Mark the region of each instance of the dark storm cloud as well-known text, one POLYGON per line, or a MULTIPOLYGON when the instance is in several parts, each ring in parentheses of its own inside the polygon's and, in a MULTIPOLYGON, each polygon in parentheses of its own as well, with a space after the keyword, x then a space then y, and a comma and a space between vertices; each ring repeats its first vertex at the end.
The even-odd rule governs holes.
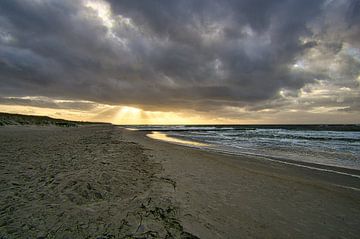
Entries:
POLYGON ((0 97, 0 104, 3 105, 11 105, 30 106, 43 108, 62 109, 70 109, 81 110, 85 111, 94 109, 96 106, 96 104, 91 102, 73 101, 58 101, 50 99, 42 99, 24 98, 4 97, 0 97))
MULTIPOLYGON (((344 37, 335 42, 327 42, 328 48, 335 52, 341 51, 344 39, 355 43, 359 25, 359 1, 345 1, 337 7, 329 1, 297 0, 240 0, 157 1, 111 0, 107 1, 110 12, 103 15, 85 4, 89 1, 71 0, 62 1, 50 0, 2 0, 0 8, 0 95, 17 97, 26 96, 41 96, 94 101, 102 103, 136 105, 149 109, 191 108, 201 110, 224 106, 242 106, 277 99, 280 88, 295 92, 316 78, 323 77, 324 73, 312 72, 292 72, 291 67, 299 57, 319 45, 314 34, 332 34, 338 30, 314 33, 312 26, 318 26, 327 15, 337 14, 338 9, 344 9, 348 34, 340 34, 344 37)), ((107 9, 102 1, 90 1, 99 5, 102 10, 107 9)))
POLYGON ((174 43, 166 49, 159 49, 158 56, 149 60, 154 66, 156 72, 161 72, 178 81, 192 97, 219 98, 226 100, 245 101, 268 99, 281 87, 298 88, 311 79, 301 79, 288 73, 287 64, 292 61, 295 56, 305 50, 307 46, 300 43, 299 37, 308 35, 306 23, 320 14, 321 1, 197 1, 179 1, 175 3, 170 1, 148 1, 144 2, 132 1, 113 1, 114 11, 130 18, 141 27, 148 30, 157 37, 169 39, 174 43), (206 32, 214 31, 218 27, 219 35, 223 34, 219 40, 206 44, 206 32), (222 63, 224 77, 215 74, 214 63, 217 59, 222 63), (227 32, 233 32, 232 37, 227 32))

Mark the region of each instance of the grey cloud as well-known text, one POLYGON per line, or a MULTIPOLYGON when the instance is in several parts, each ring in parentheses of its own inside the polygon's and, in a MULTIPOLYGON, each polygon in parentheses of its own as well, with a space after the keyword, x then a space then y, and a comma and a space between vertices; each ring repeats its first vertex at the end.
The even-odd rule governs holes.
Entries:
POLYGON ((5 105, 15 105, 28 106, 44 108, 61 109, 70 109, 81 110, 85 111, 94 109, 98 105, 95 103, 90 102, 72 101, 57 101, 50 99, 35 99, 27 98, 5 97, 0 97, 0 104, 5 105))
MULTIPOLYGON (((147 109, 193 108, 200 111, 206 109, 219 109, 224 106, 248 106, 253 109, 262 109, 261 104, 269 104, 275 107, 280 107, 278 91, 284 89, 295 92, 318 77, 327 77, 327 72, 295 72, 291 70, 291 65, 309 50, 323 47, 324 43, 335 55, 339 52, 346 40, 356 45, 355 35, 359 25, 359 18, 355 10, 359 8, 359 1, 349 0, 343 6, 323 5, 330 1, 264 0, 220 1, 210 0, 188 1, 155 1, 111 0, 107 1, 111 10, 112 29, 108 28, 97 15, 95 10, 83 5, 84 1, 57 1, 3 0, 0 9, 0 96, 41 96, 80 100, 88 100, 101 103, 134 105, 147 109), (343 14, 348 28, 341 32, 342 38, 337 41, 320 43, 321 34, 329 35, 338 32, 338 28, 313 33, 312 25, 322 26, 322 18, 336 14, 343 14), (124 22, 124 18, 128 18, 130 23, 124 22), (301 42, 306 38, 313 40, 301 42)), ((355 77, 357 73, 353 68, 351 78, 355 77)))

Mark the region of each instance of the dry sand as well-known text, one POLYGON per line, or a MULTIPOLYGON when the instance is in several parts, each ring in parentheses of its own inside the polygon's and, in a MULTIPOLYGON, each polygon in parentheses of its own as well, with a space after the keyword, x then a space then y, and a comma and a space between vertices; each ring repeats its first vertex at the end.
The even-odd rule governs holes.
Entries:
POLYGON ((38 127, 17 127, 0 127, 0 238, 192 238, 196 237, 205 238, 357 238, 360 234, 360 184, 360 178, 318 171, 272 162, 257 158, 230 156, 198 150, 149 139, 141 132, 128 131, 112 126, 84 126, 76 128, 38 127))
POLYGON ((182 238, 192 238, 192 236, 184 231, 176 217, 178 208, 169 198, 163 196, 162 190, 169 188, 169 180, 160 176, 163 167, 158 163, 144 155, 144 149, 137 144, 123 141, 120 130, 110 126, 69 128, 45 127, 19 127, 0 127, 0 210, 0 238, 144 238, 162 238, 169 237, 182 238))

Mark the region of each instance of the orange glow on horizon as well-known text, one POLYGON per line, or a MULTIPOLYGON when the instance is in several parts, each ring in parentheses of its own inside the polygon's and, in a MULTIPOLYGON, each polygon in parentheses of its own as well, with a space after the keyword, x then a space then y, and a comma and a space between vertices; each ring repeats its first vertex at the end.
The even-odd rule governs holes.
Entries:
POLYGON ((114 118, 110 121, 115 124, 124 124, 128 125, 149 124, 147 125, 156 124, 166 125, 179 124, 209 124, 234 123, 234 121, 229 119, 213 118, 202 116, 195 114, 188 113, 182 112, 173 112, 151 111, 145 111, 139 108, 132 107, 126 106, 122 106, 114 116, 114 118))
MULTIPOLYGON (((85 110, 59 109, 34 107, 30 106, 10 105, 0 105, 0 112, 4 112, 11 113, 31 115, 47 116, 55 118, 78 121, 105 122, 111 123, 119 125, 160 124, 166 125, 177 124, 185 125, 186 124, 231 124, 238 123, 240 122, 230 119, 209 117, 187 112, 173 112, 151 111, 146 111, 139 108, 127 106, 112 106, 106 105, 90 110, 85 110)), ((247 123, 246 121, 241 123, 247 123)))
MULTIPOLYGON (((234 113, 232 117, 223 117, 215 112, 203 112, 199 113, 191 110, 174 112, 166 111, 149 111, 139 108, 131 106, 118 106, 94 103, 93 107, 89 109, 78 109, 48 108, 31 106, 15 105, 0 105, 0 112, 14 113, 18 114, 47 116, 60 119, 78 121, 101 122, 111 123, 117 125, 188 125, 195 124, 199 125, 216 124, 291 124, 342 123, 347 123, 354 124, 358 123, 358 114, 347 114, 347 112, 328 112, 326 108, 318 108, 313 111, 304 111, 291 109, 277 112, 258 111, 255 115, 250 112, 239 111, 240 116, 236 117, 236 114, 234 113), (337 121, 332 120, 337 118, 337 121)), ((233 113, 238 109, 229 108, 233 113)))

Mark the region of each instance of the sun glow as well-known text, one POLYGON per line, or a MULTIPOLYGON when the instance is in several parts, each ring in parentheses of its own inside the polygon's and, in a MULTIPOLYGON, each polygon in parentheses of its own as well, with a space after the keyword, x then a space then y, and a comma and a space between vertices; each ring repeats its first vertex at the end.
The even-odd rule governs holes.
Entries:
POLYGON ((140 124, 142 116, 141 117, 142 111, 142 110, 138 108, 126 106, 124 106, 120 108, 114 117, 114 121, 117 123, 128 122, 131 124, 140 124))
POLYGON ((112 19, 112 15, 110 6, 107 2, 100 0, 96 0, 98 1, 87 1, 85 2, 85 6, 93 10, 102 21, 104 26, 105 26, 110 29, 113 28, 114 24, 114 20, 112 19))
POLYGON ((171 112, 145 111, 139 108, 126 106, 122 106, 115 115, 112 122, 116 124, 174 124, 183 123, 189 121, 192 123, 197 120, 191 119, 191 120, 187 117, 180 115, 182 114, 171 112))
POLYGON ((200 115, 195 112, 185 112, 177 111, 179 112, 165 111, 149 111, 142 109, 134 107, 126 106, 119 106, 118 110, 114 116, 110 121, 115 124, 123 124, 127 125, 136 124, 160 124, 164 125, 179 124, 213 124, 220 123, 226 124, 233 123, 237 123, 240 121, 236 120, 236 121, 226 118, 209 117, 206 115, 200 115))

